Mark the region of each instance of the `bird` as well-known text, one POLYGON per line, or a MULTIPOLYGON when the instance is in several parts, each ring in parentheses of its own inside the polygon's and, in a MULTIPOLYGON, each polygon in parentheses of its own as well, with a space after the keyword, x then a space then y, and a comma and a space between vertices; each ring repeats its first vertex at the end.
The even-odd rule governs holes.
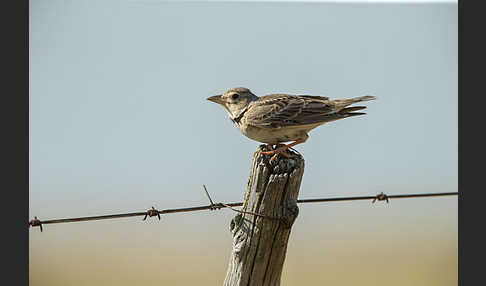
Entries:
POLYGON ((265 155, 273 155, 269 161, 274 161, 280 153, 285 156, 284 151, 297 145, 306 142, 309 137, 308 133, 313 129, 323 124, 337 120, 367 114, 359 111, 367 107, 359 106, 347 107, 352 104, 375 99, 377 97, 368 95, 346 99, 337 99, 331 100, 327 97, 307 95, 294 95, 281 93, 264 95, 260 97, 252 93, 249 88, 241 87, 228 89, 222 94, 209 97, 206 99, 222 106, 226 111, 231 120, 242 134, 255 141, 266 144, 269 151, 258 151, 265 155), (288 144, 285 142, 293 142, 288 144))

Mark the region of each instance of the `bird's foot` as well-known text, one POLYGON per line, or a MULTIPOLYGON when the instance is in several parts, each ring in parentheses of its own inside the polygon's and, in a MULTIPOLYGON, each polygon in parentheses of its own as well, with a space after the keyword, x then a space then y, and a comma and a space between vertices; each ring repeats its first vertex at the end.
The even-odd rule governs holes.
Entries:
POLYGON ((258 151, 259 154, 268 155, 275 155, 273 154, 277 155, 283 151, 284 150, 278 150, 281 148, 269 151, 258 151))
POLYGON ((258 153, 266 155, 273 155, 269 161, 269 163, 271 163, 277 158, 279 154, 281 154, 287 157, 290 156, 290 157, 292 156, 283 152, 288 152, 287 148, 288 149, 291 148, 296 145, 303 143, 310 137, 306 134, 304 138, 297 140, 296 141, 292 143, 287 145, 283 144, 276 144, 278 148, 274 150, 270 151, 258 151, 258 153))
POLYGON ((287 149, 283 150, 282 152, 274 154, 271 158, 270 157, 269 163, 271 163, 280 155, 282 155, 287 158, 291 158, 295 156, 287 150, 287 149))
POLYGON ((269 163, 273 163, 280 154, 286 157, 286 158, 290 158, 293 157, 292 154, 288 153, 288 150, 286 149, 291 148, 287 145, 283 144, 277 144, 278 149, 269 148, 272 150, 270 151, 258 151, 259 154, 268 155, 274 155, 270 158, 269 163))

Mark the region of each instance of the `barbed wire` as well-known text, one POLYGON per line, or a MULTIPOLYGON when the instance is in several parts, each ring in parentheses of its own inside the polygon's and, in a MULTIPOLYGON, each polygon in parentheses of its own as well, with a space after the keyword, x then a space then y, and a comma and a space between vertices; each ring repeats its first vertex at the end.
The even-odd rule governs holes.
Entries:
MULTIPOLYGON (((235 208, 233 207, 243 206, 243 202, 229 203, 214 203, 207 190, 205 185, 203 185, 203 189, 209 200, 210 205, 159 210, 153 207, 147 211, 105 215, 81 217, 43 220, 38 219, 36 215, 28 224, 29 228, 38 226, 42 233, 43 229, 42 225, 51 224, 100 220, 144 216, 143 221, 144 221, 149 217, 157 216, 160 221, 161 219, 161 215, 165 214, 185 212, 190 212, 206 210, 217 210, 225 208, 244 214, 248 214, 270 219, 280 219, 276 217, 272 217, 252 212, 244 211, 235 208)), ((342 201, 371 200, 373 204, 377 201, 386 201, 388 204, 390 199, 412 198, 425 197, 452 196, 457 196, 459 192, 427 193, 404 194, 392 195, 387 195, 382 192, 380 194, 373 196, 336 197, 332 198, 302 199, 297 200, 297 203, 317 203, 342 201)))

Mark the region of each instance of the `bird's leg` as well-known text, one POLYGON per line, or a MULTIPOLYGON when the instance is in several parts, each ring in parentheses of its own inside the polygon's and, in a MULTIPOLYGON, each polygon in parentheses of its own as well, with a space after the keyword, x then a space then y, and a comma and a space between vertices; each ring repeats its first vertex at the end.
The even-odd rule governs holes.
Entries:
POLYGON ((293 156, 289 154, 288 155, 287 150, 285 150, 280 153, 277 153, 272 156, 269 161, 270 163, 274 161, 279 155, 282 155, 287 158, 291 158, 293 156))
MULTIPOLYGON (((270 151, 259 151, 260 154, 269 155, 273 155, 269 161, 270 163, 275 160, 278 156, 280 154, 284 154, 283 152, 290 148, 294 146, 305 142, 309 137, 306 133, 306 137, 305 137, 302 139, 297 140, 294 142, 288 145, 282 144, 284 146, 281 146, 274 150, 270 151)), ((287 154, 283 155, 286 156, 287 154)))

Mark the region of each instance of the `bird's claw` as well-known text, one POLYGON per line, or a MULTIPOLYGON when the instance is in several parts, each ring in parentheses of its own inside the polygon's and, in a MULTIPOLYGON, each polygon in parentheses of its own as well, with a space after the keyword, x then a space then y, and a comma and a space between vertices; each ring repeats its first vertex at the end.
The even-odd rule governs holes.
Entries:
POLYGON ((258 151, 259 154, 268 155, 274 155, 269 159, 269 163, 271 163, 271 164, 277 159, 278 155, 282 155, 287 158, 291 158, 293 157, 291 153, 290 155, 289 152, 287 148, 283 149, 277 149, 270 151, 258 151))

